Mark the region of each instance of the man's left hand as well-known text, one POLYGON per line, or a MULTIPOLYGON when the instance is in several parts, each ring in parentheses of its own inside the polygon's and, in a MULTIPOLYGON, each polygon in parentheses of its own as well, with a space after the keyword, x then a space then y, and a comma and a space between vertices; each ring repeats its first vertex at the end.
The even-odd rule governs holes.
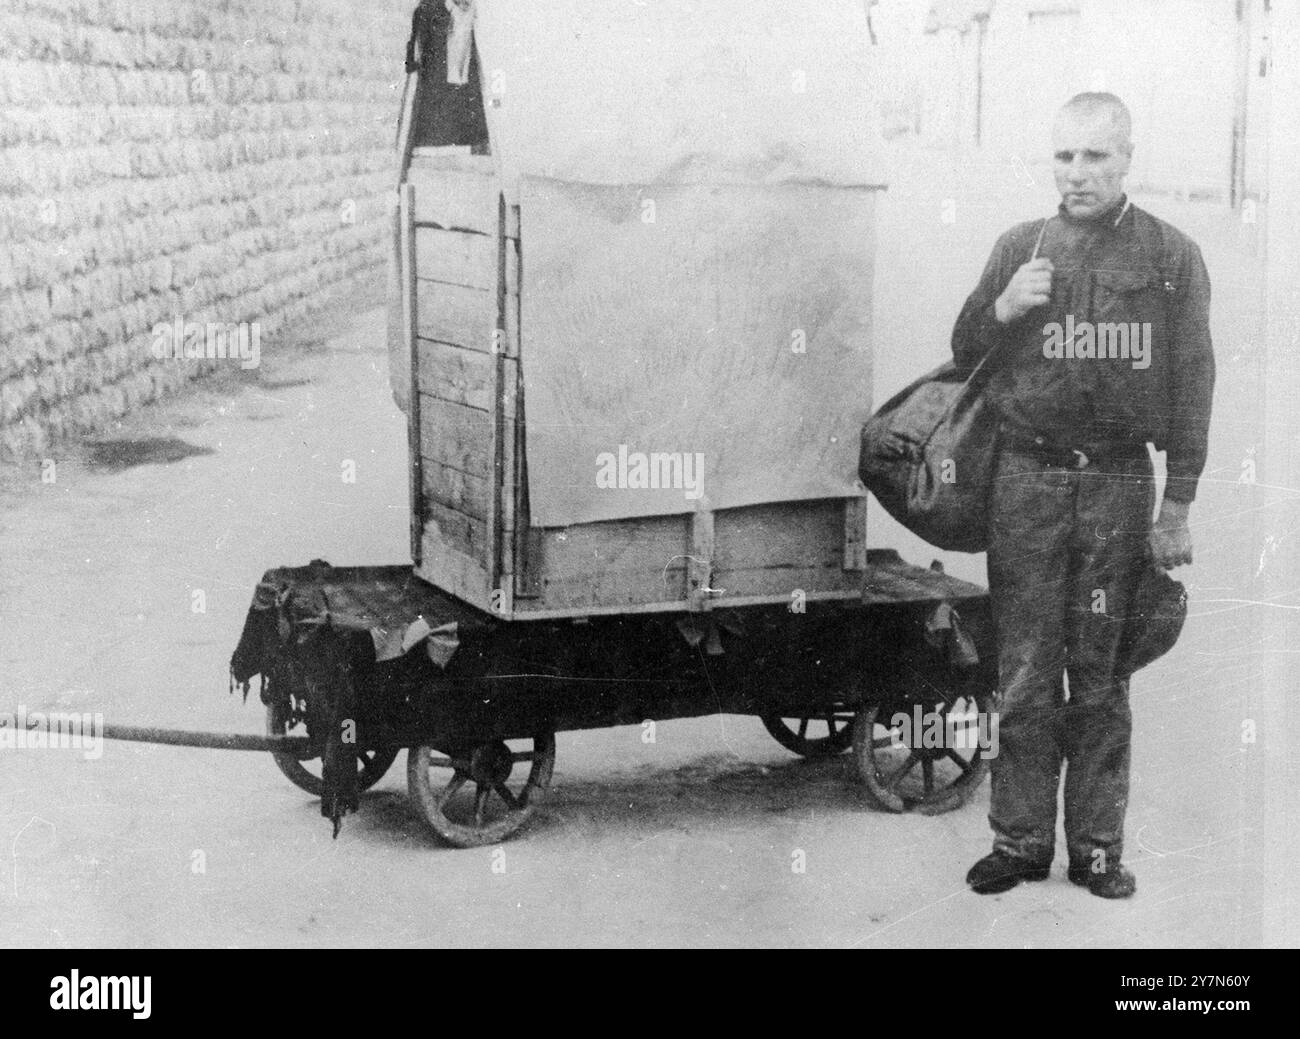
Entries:
POLYGON ((1188 523, 1189 503, 1166 500, 1161 505, 1160 512, 1149 538, 1149 543, 1154 562, 1158 567, 1167 570, 1192 562, 1192 544, 1188 523))

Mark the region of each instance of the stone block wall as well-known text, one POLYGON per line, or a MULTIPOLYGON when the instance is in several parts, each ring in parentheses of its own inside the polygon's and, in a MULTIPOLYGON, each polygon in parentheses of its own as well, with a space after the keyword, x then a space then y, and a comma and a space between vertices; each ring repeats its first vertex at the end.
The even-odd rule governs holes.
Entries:
POLYGON ((393 142, 404 73, 404 48, 414 0, 6 0, 0 11, 0 457, 32 456, 60 438, 89 431, 229 360, 156 358, 154 327, 169 322, 260 323, 262 357, 275 348, 276 336, 314 309, 383 274, 395 173, 393 142))

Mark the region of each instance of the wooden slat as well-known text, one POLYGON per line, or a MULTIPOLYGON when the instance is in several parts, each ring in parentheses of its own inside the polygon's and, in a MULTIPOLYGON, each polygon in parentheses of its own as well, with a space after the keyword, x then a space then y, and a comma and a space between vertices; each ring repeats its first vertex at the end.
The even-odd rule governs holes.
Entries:
MULTIPOLYGON (((489 412, 448 401, 422 393, 419 398, 423 419, 421 428, 420 449, 424 465, 452 469, 478 482, 489 496, 493 461, 489 412)), ((501 513, 503 529, 514 529, 514 481, 508 479, 502 489, 501 513)), ((504 464, 506 473, 512 472, 514 463, 514 439, 510 436, 504 444, 504 464)), ((438 499, 444 505, 457 506, 453 491, 448 491, 447 495, 438 499)), ((450 478, 442 474, 436 486, 451 487, 450 478)), ((467 486, 461 494, 476 494, 474 486, 467 486)), ((425 489, 435 485, 425 480, 423 485, 425 489)))
POLYGON ((407 74, 402 100, 396 146, 398 158, 398 187, 402 185, 408 174, 413 153, 413 142, 414 116, 419 107, 421 89, 419 71, 414 71, 407 74))
POLYGON ((543 580, 543 594, 534 600, 516 599, 516 607, 521 613, 530 609, 566 612, 570 615, 582 616, 599 611, 601 607, 609 608, 609 612, 625 612, 647 603, 672 603, 680 611, 686 604, 682 592, 685 570, 681 567, 673 567, 666 572, 601 570, 582 577, 572 573, 557 577, 549 568, 543 580))
POLYGON ((843 556, 843 500, 827 499, 818 501, 773 503, 716 512, 716 537, 715 570, 735 572, 782 566, 788 567, 841 569, 843 556))
POLYGON ((421 226, 416 228, 417 277, 495 292, 497 276, 497 249, 495 236, 446 230, 438 228, 421 226))
MULTIPOLYGON (((416 227, 417 278, 496 292, 497 287, 498 261, 495 237, 430 227, 416 227)), ((512 294, 518 293, 518 252, 513 242, 507 250, 507 291, 512 294)))
MULTIPOLYGON (((681 611, 681 602, 672 601, 650 602, 591 603, 587 606, 563 606, 552 609, 539 599, 529 601, 515 597, 515 620, 554 620, 562 618, 586 618, 605 615, 656 614, 681 611)), ((727 609, 740 606, 758 606, 775 603, 786 606, 790 599, 777 591, 759 596, 727 596, 727 609)), ((847 590, 838 589, 831 592, 808 592, 805 602, 857 602, 859 594, 856 588, 847 590)))
POLYGON ((395 197, 391 212, 386 300, 387 307, 386 324, 390 382, 394 398, 403 412, 409 410, 409 356, 408 331, 411 324, 409 316, 413 309, 408 310, 407 288, 403 276, 405 269, 403 254, 404 242, 401 191, 395 197))
MULTIPOLYGON (((491 402, 492 359, 490 355, 444 343, 421 339, 419 343, 420 361, 419 383, 421 392, 448 401, 487 411, 491 402)), ((505 388, 503 407, 506 416, 513 419, 516 413, 516 395, 518 384, 516 360, 509 358, 504 361, 506 369, 505 388)))
MULTIPOLYGON (((537 571, 527 565, 527 554, 533 544, 527 511, 526 431, 526 414, 524 402, 524 382, 521 367, 517 364, 514 377, 515 421, 515 439, 510 472, 512 492, 504 503, 503 523, 516 532, 507 552, 506 571, 516 576, 515 589, 521 595, 535 595, 539 589, 534 579, 537 571)), ((521 357, 521 294, 508 297, 509 333, 507 356, 521 357)), ((516 270, 521 268, 520 242, 507 239, 516 270)), ((507 207, 507 226, 512 213, 517 222, 519 206, 507 207)))
POLYGON ((498 324, 496 292, 421 280, 418 284, 417 300, 418 310, 418 333, 421 338, 435 340, 486 353, 492 352, 494 342, 499 341, 508 356, 518 356, 514 307, 506 307, 506 331, 499 339, 493 334, 498 324))
MULTIPOLYGON (((454 159, 458 165, 469 164, 476 167, 485 161, 483 157, 473 157, 472 145, 420 145, 412 148, 412 158, 422 163, 436 165, 441 162, 445 163, 449 157, 454 159)), ((487 168, 486 163, 483 168, 487 168)))
POLYGON ((409 398, 407 411, 409 508, 409 537, 412 559, 417 565, 421 557, 422 494, 421 453, 419 449, 419 434, 421 423, 419 394, 416 390, 418 362, 416 345, 417 301, 415 269, 414 208, 414 189, 407 183, 400 188, 399 203, 400 260, 399 281, 401 286, 403 354, 407 365, 409 398))
POLYGON ((514 371, 514 387, 515 419, 513 426, 512 464, 509 472, 510 482, 510 493, 503 502, 503 524, 512 530, 513 536, 506 552, 505 569, 513 578, 511 584, 517 594, 536 595, 536 589, 529 577, 536 572, 527 568, 526 561, 532 533, 528 528, 526 485, 526 418, 523 382, 517 364, 514 371))
POLYGON ((486 164, 474 160, 480 157, 445 157, 438 159, 427 159, 417 155, 413 160, 407 174, 408 182, 416 185, 416 224, 438 226, 446 229, 471 231, 495 238, 498 232, 499 217, 498 208, 499 186, 491 160, 486 164))
MULTIPOLYGON (((490 421, 493 473, 490 483, 488 534, 491 541, 489 578, 495 586, 501 587, 503 574, 513 569, 504 565, 505 547, 510 541, 502 532, 503 485, 511 483, 507 466, 508 446, 513 446, 513 417, 507 418, 504 409, 505 395, 504 388, 507 383, 505 343, 492 352, 490 421)), ((498 233, 496 294, 498 319, 497 326, 503 333, 507 326, 510 300, 507 290, 507 258, 513 251, 511 244, 498 233)), ((498 230, 504 226, 506 209, 504 198, 498 195, 498 230)))
POLYGON ((490 547, 487 521, 469 516, 446 505, 430 500, 425 503, 424 537, 426 542, 433 541, 441 546, 448 547, 478 562, 487 563, 490 547))
POLYGON ((422 562, 416 569, 417 575, 438 587, 484 610, 489 610, 491 602, 491 588, 486 568, 474 559, 461 553, 433 538, 426 532, 422 562))
POLYGON ((485 522, 488 516, 489 490, 487 481, 442 464, 432 459, 425 459, 423 468, 425 500, 450 507, 466 515, 485 522))
POLYGON ((538 607, 580 609, 602 603, 623 604, 668 601, 684 602, 690 540, 688 516, 648 518, 579 525, 563 529, 537 531, 531 539, 527 564, 537 572, 536 585, 539 591, 538 607))
POLYGON ((757 596, 767 601, 789 604, 792 600, 792 592, 798 589, 804 592, 807 599, 814 599, 819 595, 833 593, 848 598, 856 598, 860 592, 861 580, 857 575, 846 575, 838 565, 832 568, 818 567, 795 567, 773 566, 740 570, 715 569, 713 584, 723 592, 711 600, 711 609, 723 609, 740 600, 752 600, 757 596))
MULTIPOLYGON (((516 361, 504 360, 504 371, 503 416, 504 414, 503 459, 500 483, 501 487, 499 504, 501 530, 513 531, 516 520, 516 481, 514 477, 516 466, 517 427, 518 421, 516 417, 517 393, 521 381, 518 377, 518 367, 516 361)), ((504 572, 514 572, 512 541, 502 544, 504 572)))
POLYGON ((471 475, 487 480, 491 475, 490 433, 488 412, 421 394, 422 422, 420 432, 420 451, 423 456, 471 475))
POLYGON ((516 520, 515 552, 514 565, 516 596, 524 598, 538 598, 542 593, 544 531, 526 525, 526 515, 519 514, 516 520))
POLYGON ((584 576, 595 568, 626 571, 648 568, 658 572, 665 569, 684 571, 687 567, 690 544, 689 516, 651 517, 577 525, 561 529, 545 529, 543 540, 548 575, 563 579, 569 572, 584 576))
MULTIPOLYGON (((582 616, 606 613, 627 613, 680 610, 689 605, 683 596, 673 598, 673 592, 684 584, 685 568, 675 565, 667 571, 667 586, 662 571, 599 570, 583 576, 556 577, 551 567, 546 567, 541 577, 541 594, 534 597, 515 597, 516 616, 582 616)), ((771 567, 741 571, 715 570, 712 584, 724 593, 710 600, 710 609, 765 603, 789 605, 793 589, 803 589, 807 602, 829 599, 858 600, 862 594, 860 576, 846 575, 838 565, 832 568, 771 567)))
MULTIPOLYGON (((408 179, 426 180, 437 179, 446 174, 476 177, 482 180, 496 181, 495 161, 491 157, 442 154, 434 154, 417 147, 406 175, 408 179)), ((518 240, 520 234, 520 207, 516 204, 506 206, 505 237, 518 240)), ((427 200, 427 204, 417 212, 417 223, 447 227, 456 226, 437 219, 437 210, 432 200, 427 200)), ((495 227, 486 231, 470 228, 478 233, 495 234, 495 227)), ((481 194, 484 188, 477 188, 477 192, 481 194)))

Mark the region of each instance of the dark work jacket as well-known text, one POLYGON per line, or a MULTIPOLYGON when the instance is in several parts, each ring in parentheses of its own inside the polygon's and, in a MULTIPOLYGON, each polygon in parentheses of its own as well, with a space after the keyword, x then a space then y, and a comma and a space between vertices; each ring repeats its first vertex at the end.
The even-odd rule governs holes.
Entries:
MULTIPOLYGON (((969 372, 996 345, 1003 344, 994 359, 988 391, 1007 422, 1058 447, 1078 449, 1097 459, 1143 451, 1148 441, 1167 453, 1167 498, 1190 503, 1205 463, 1215 370, 1209 326, 1210 283, 1199 247, 1178 229, 1121 199, 1109 213, 1090 221, 1074 219, 1062 210, 1047 223, 1038 253, 1054 263, 1050 301, 1007 326, 996 321, 994 303, 1018 268, 1030 260, 1043 220, 1021 223, 1000 237, 977 286, 964 305, 952 333, 952 351, 958 367, 969 372), (1118 354, 1117 324, 1150 323, 1149 368, 1135 368, 1130 357, 1045 357, 1054 321, 1065 330, 1072 317, 1076 340, 1083 348, 1082 323, 1105 326, 1110 347, 1118 354)), ((1101 335, 1094 335, 1094 349, 1107 352, 1101 335)))

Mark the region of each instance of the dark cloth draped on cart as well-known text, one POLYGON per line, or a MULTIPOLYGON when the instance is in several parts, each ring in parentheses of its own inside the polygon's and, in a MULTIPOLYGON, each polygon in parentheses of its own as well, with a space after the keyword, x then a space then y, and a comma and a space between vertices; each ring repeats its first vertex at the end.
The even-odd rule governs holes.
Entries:
POLYGON ((493 621, 414 577, 409 567, 334 567, 317 560, 307 567, 271 569, 262 576, 231 663, 231 678, 246 694, 253 675, 262 675, 261 698, 269 705, 276 681, 297 682, 310 691, 305 719, 312 739, 321 747, 323 774, 322 814, 334 822, 336 835, 342 815, 357 808, 357 722, 358 672, 375 664, 421 653, 437 668, 445 668, 461 645, 491 631, 493 621))
POLYGON ((375 661, 392 660, 423 644, 432 662, 444 668, 465 637, 492 629, 494 621, 416 577, 409 566, 357 567, 333 567, 320 560, 305 567, 268 569, 257 586, 240 642, 232 657, 232 679, 243 686, 269 659, 266 648, 286 642, 294 631, 300 639, 322 627, 369 636, 375 661))

